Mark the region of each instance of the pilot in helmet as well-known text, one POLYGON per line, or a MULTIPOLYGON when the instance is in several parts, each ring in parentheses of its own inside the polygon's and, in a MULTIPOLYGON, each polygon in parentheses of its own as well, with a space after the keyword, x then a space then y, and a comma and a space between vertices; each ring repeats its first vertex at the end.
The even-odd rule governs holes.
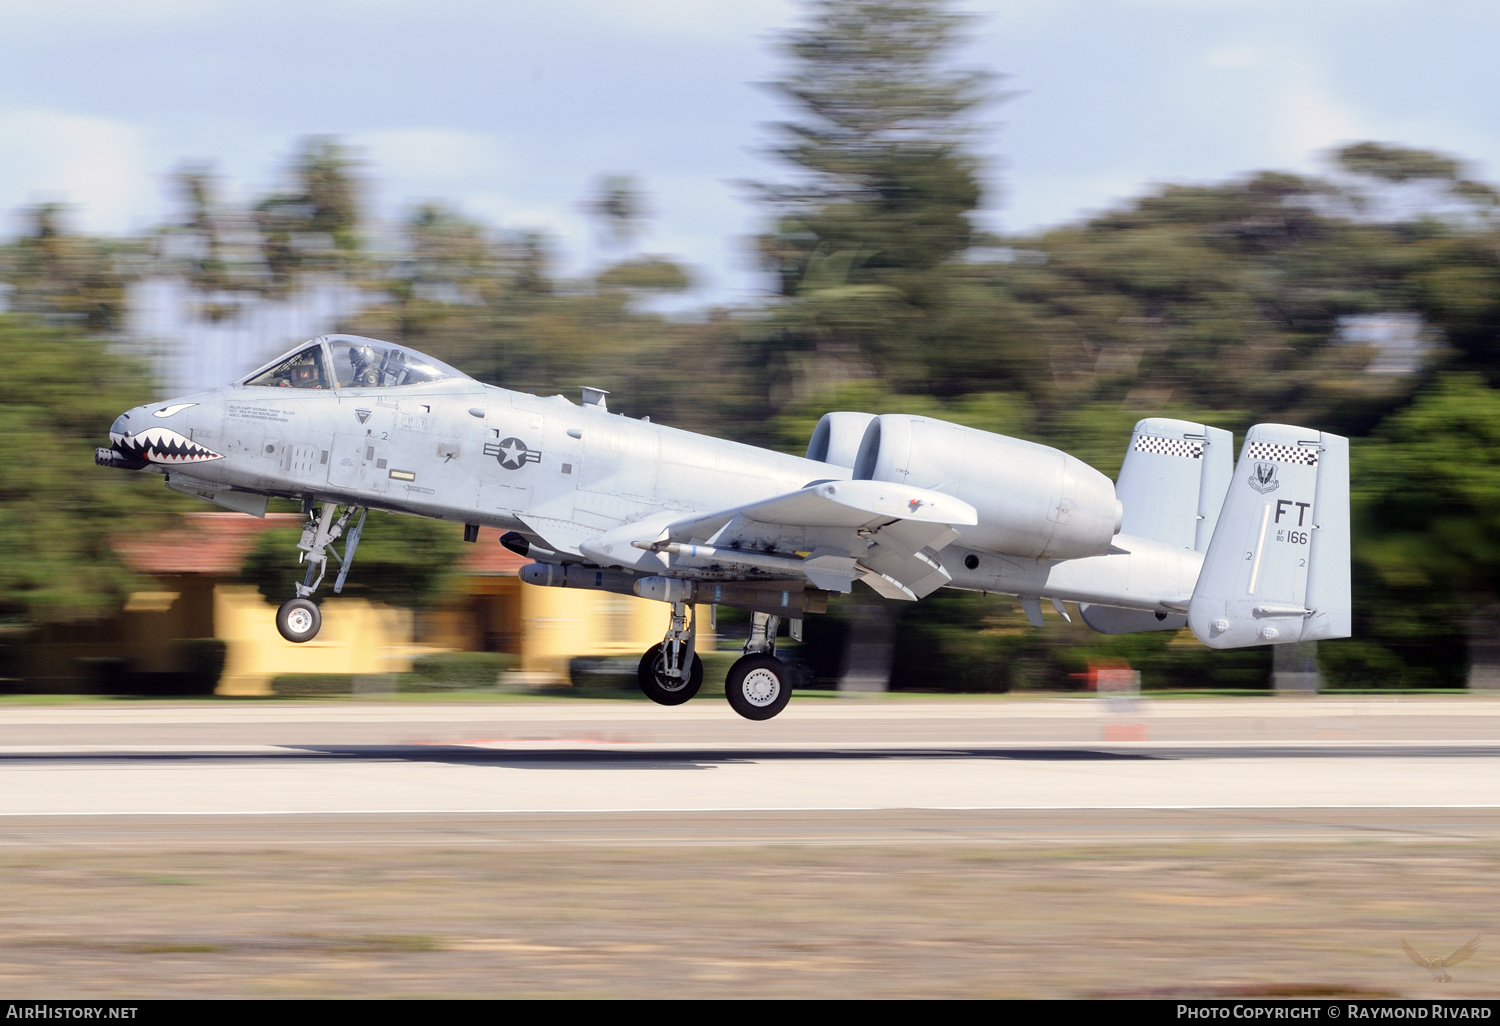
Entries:
POLYGON ((375 353, 372 347, 365 345, 353 347, 348 351, 353 373, 351 387, 374 387, 380 384, 379 373, 375 363, 375 353))

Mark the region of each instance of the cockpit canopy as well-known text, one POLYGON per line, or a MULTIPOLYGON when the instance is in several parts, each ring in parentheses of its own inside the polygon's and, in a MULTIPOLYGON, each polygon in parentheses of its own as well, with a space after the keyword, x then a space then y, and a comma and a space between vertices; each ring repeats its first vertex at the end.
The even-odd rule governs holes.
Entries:
POLYGON ((334 334, 321 337, 299 346, 241 379, 237 385, 321 389, 357 389, 399 387, 467 377, 456 369, 410 348, 360 336, 334 334))

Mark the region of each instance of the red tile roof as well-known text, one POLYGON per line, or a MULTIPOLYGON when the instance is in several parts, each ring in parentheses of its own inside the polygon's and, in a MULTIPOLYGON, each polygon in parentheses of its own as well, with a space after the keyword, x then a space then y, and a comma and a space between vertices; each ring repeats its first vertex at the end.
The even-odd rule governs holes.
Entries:
MULTIPOLYGON (((304 520, 300 514, 275 512, 262 519, 234 512, 183 513, 178 528, 148 536, 116 539, 114 547, 124 561, 138 572, 154 575, 191 574, 225 577, 235 577, 260 531, 280 527, 296 527, 304 520)), ((466 545, 458 567, 460 573, 478 576, 514 576, 529 560, 498 545, 500 530, 482 526, 477 544, 466 545)))
POLYGON ((533 562, 530 558, 521 556, 503 547, 498 541, 502 532, 496 528, 481 526, 477 543, 465 546, 465 551, 459 562, 459 572, 479 576, 516 576, 520 568, 533 562))

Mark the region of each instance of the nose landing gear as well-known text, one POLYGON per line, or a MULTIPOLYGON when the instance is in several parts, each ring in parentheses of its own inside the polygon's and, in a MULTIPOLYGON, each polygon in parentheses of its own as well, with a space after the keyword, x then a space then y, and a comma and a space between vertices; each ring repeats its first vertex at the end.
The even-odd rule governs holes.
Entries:
POLYGON ((302 643, 312 640, 317 634, 321 625, 320 609, 310 599, 320 585, 326 572, 329 552, 340 562, 340 568, 334 586, 335 594, 341 593, 361 537, 367 510, 349 505, 335 521, 338 507, 337 503, 325 502, 317 516, 310 514, 297 547, 302 552, 298 562, 307 562, 308 568, 304 581, 296 585, 296 596, 279 606, 276 622, 279 633, 289 642, 302 643), (357 512, 360 518, 348 535, 342 555, 332 545, 341 536, 357 512))

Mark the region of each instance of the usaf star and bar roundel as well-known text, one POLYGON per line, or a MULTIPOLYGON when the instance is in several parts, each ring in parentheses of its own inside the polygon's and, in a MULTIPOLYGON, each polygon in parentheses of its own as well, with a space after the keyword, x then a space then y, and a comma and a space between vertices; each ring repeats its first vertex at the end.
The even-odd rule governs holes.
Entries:
POLYGON ((501 467, 511 470, 519 469, 527 463, 538 463, 542 460, 540 451, 531 451, 525 442, 515 437, 509 437, 497 443, 489 443, 484 446, 484 455, 496 457, 501 467))

